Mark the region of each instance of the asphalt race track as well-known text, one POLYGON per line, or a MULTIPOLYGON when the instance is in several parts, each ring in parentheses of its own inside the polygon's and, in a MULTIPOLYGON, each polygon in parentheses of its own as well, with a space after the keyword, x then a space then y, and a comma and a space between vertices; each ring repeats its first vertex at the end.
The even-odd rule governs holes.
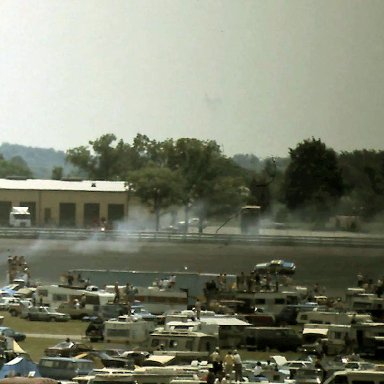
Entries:
POLYGON ((3 273, 0 280, 3 284, 7 283, 7 259, 9 255, 24 255, 31 271, 32 280, 44 283, 58 282, 60 276, 69 269, 79 268, 171 272, 186 270, 196 272, 223 273, 237 273, 250 271, 256 263, 277 259, 286 259, 296 263, 297 269, 294 279, 297 284, 312 285, 316 283, 326 288, 326 293, 331 296, 343 295, 345 288, 356 285, 356 275, 359 271, 375 281, 383 276, 384 249, 373 248, 302 246, 273 246, 209 244, 176 242, 166 243, 127 241, 104 241, 94 239, 75 241, 61 240, 0 239, 0 261, 3 273))

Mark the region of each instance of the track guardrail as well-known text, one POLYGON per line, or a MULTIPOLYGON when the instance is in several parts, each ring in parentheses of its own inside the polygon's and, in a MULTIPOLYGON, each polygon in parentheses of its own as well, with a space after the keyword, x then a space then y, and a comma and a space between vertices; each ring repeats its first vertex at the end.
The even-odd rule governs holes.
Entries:
POLYGON ((361 235, 349 236, 327 236, 307 235, 303 236, 295 235, 266 235, 262 234, 258 235, 225 234, 207 233, 181 233, 138 231, 124 231, 114 230, 103 232, 90 229, 38 228, 12 228, 4 227, 0 229, 0 238, 33 239, 47 239, 79 241, 83 240, 108 241, 125 241, 132 240, 142 242, 173 242, 206 243, 238 244, 261 245, 311 246, 365 247, 384 248, 384 237, 378 236, 361 235))

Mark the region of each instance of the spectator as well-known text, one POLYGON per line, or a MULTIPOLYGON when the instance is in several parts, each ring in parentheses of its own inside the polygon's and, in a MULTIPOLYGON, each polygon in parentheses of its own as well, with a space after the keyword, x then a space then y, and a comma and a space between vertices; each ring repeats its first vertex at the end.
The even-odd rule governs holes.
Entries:
POLYGON ((235 377, 235 381, 237 382, 241 382, 242 380, 242 362, 241 357, 237 350, 234 350, 233 358, 234 362, 235 377))
POLYGON ((234 359, 232 354, 231 351, 228 351, 225 356, 224 359, 223 364, 224 362, 224 371, 225 375, 229 375, 229 377, 231 377, 234 365, 234 359))
POLYGON ((214 384, 215 382, 216 377, 213 371, 213 368, 209 368, 208 375, 207 373, 206 383, 209 384, 214 384))
POLYGON ((199 299, 196 299, 195 305, 195 309, 196 317, 199 321, 200 320, 201 312, 201 303, 199 299))

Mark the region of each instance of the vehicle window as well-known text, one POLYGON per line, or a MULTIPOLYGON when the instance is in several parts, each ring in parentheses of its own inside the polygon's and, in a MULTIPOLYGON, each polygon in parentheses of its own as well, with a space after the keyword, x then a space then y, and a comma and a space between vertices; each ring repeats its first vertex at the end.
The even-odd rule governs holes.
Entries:
POLYGON ((124 337, 128 337, 130 336, 130 332, 129 330, 119 329, 108 329, 107 332, 107 336, 124 337))
POLYGON ((334 334, 334 338, 337 339, 341 339, 342 337, 342 333, 340 332, 335 332, 334 334))
POLYGON ((152 347, 156 347, 160 345, 158 344, 160 344, 159 339, 152 339, 151 345, 152 347))
POLYGON ((193 343, 192 340, 187 340, 186 343, 185 347, 187 348, 185 349, 192 351, 193 347, 193 343))
POLYGON ((53 301, 68 301, 68 296, 64 294, 53 294, 52 297, 53 301))
POLYGON ((266 300, 261 298, 257 298, 259 299, 255 299, 255 305, 261 304, 261 305, 266 303, 266 300))
POLYGON ((38 293, 39 296, 47 297, 48 295, 48 290, 44 289, 39 289, 37 293, 38 293))
POLYGON ((44 367, 52 367, 53 365, 52 361, 48 360, 42 360, 41 362, 40 360, 40 365, 44 367))
POLYGON ((176 348, 178 345, 178 341, 176 340, 170 340, 169 345, 170 348, 176 348))
POLYGON ((284 304, 285 303, 285 299, 283 298, 276 298, 275 300, 275 304, 284 304))
POLYGON ((61 362, 64 364, 60 367, 72 370, 76 369, 76 364, 73 362, 61 362))
MULTIPOLYGON (((348 384, 348 380, 346 376, 344 375, 336 375, 333 381, 332 382, 334 384, 348 384)), ((330 384, 331 384, 331 382, 329 383, 330 384)))
POLYGON ((287 304, 298 304, 298 297, 294 296, 287 296, 287 304))

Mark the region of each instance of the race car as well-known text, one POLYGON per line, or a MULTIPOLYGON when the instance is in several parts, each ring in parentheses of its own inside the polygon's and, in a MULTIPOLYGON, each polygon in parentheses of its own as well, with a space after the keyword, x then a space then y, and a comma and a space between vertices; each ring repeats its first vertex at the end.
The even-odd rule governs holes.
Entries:
POLYGON ((272 260, 268 262, 260 263, 256 264, 253 271, 263 274, 270 272, 268 273, 274 274, 278 273, 279 274, 288 274, 286 275, 294 274, 296 267, 294 263, 290 261, 282 260, 272 260))

